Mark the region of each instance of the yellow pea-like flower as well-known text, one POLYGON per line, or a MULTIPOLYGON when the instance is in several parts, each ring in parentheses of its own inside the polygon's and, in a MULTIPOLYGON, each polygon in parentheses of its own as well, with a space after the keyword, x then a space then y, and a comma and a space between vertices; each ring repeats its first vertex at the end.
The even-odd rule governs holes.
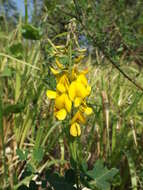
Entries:
POLYGON ((60 94, 62 95, 58 95, 55 100, 55 105, 56 109, 59 109, 57 110, 64 108, 65 102, 65 94, 60 94))
POLYGON ((91 107, 86 107, 84 113, 87 115, 89 115, 93 113, 93 111, 91 107))
POLYGON ((64 120, 66 117, 67 113, 65 109, 64 108, 60 110, 56 112, 55 111, 55 115, 58 120, 64 120))
POLYGON ((81 97, 83 100, 89 93, 83 83, 79 82, 76 82, 76 95, 77 97, 81 97))
POLYGON ((80 125, 76 122, 72 124, 70 128, 70 135, 74 137, 80 136, 81 134, 81 132, 80 125))
MULTIPOLYGON (((76 65, 76 67, 75 67, 71 70, 66 69, 60 62, 57 57, 56 60, 55 58, 57 70, 52 67, 50 68, 52 73, 55 75, 57 84, 56 85, 56 91, 50 90, 46 90, 46 94, 49 99, 55 99, 54 104, 54 115, 58 120, 62 120, 66 119, 66 116, 72 112, 75 113, 70 122, 71 124, 70 128, 70 132, 71 136, 76 137, 81 135, 81 131, 80 124, 85 124, 86 120, 86 116, 90 115, 93 111, 92 108, 88 107, 86 104, 86 98, 90 95, 91 91, 91 87, 89 86, 88 81, 86 77, 86 75, 88 71, 87 69, 84 70, 79 72, 76 65)), ((84 57, 79 57, 77 61, 78 61, 84 57)))
POLYGON ((71 121, 71 123, 75 123, 76 122, 80 123, 85 124, 86 120, 82 112, 78 110, 73 117, 71 121))

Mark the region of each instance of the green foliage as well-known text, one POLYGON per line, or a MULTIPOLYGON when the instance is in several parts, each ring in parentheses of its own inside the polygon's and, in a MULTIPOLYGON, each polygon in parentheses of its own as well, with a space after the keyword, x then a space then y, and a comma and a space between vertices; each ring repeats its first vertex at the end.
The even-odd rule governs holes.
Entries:
POLYGON ((23 48, 22 43, 14 43, 16 44, 12 44, 9 48, 10 53, 15 57, 21 59, 23 56, 24 49, 23 48))
POLYGON ((41 147, 39 147, 33 150, 33 158, 37 161, 39 162, 42 161, 44 153, 43 148, 41 147))
POLYGON ((75 174, 74 170, 68 169, 70 170, 67 170, 64 177, 59 175, 58 173, 52 173, 52 171, 51 170, 47 170, 46 175, 46 179, 47 180, 43 181, 43 188, 46 188, 46 184, 48 183, 50 184, 49 189, 50 187, 52 188, 53 186, 54 190, 63 190, 61 189, 70 190, 76 190, 75 186, 74 188, 75 180, 75 174))
MULTIPOLYGON (((95 188, 96 187, 101 190, 110 190, 111 188, 111 183, 116 175, 117 175, 118 171, 117 169, 113 168, 109 170, 105 167, 104 168, 103 161, 99 160, 94 164, 94 166, 92 170, 87 170, 87 168, 85 164, 82 166, 83 170, 84 171, 86 176, 88 176, 89 182, 87 182, 88 186, 92 188, 95 188)), ((84 182, 85 184, 85 181, 84 182)))
POLYGON ((40 28, 36 28, 36 27, 30 24, 24 24, 22 27, 22 36, 26 39, 33 40, 37 40, 41 39, 42 35, 42 32, 40 28))
POLYGON ((10 68, 6 67, 5 67, 0 76, 1 77, 11 77, 12 75, 12 70, 10 68))
POLYGON ((21 149, 17 149, 16 152, 19 157, 20 160, 22 161, 27 160, 28 153, 27 149, 24 153, 21 149))

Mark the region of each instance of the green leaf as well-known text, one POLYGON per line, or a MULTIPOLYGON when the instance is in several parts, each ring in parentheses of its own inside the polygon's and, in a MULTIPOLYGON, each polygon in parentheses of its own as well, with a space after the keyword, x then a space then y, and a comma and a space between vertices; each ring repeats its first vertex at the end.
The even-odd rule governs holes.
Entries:
POLYGON ((64 190, 62 189, 67 190, 76 190, 76 188, 72 186, 74 185, 66 181, 67 180, 63 177, 58 175, 60 174, 56 173, 53 173, 55 174, 51 174, 48 179, 48 182, 51 184, 52 188, 53 186, 55 190, 64 190))
POLYGON ((70 183, 68 184, 73 184, 73 186, 76 182, 76 175, 74 170, 72 169, 68 169, 65 174, 65 178, 66 182, 70 183))
POLYGON ((33 154, 34 159, 39 162, 42 161, 43 155, 44 157, 44 152, 42 147, 37 147, 39 148, 34 149, 33 154))
POLYGON ((28 24, 26 24, 22 26, 22 36, 26 39, 33 40, 37 40, 41 39, 42 35, 42 31, 38 28, 34 27, 35 26, 28 24))
POLYGON ((24 153, 21 149, 17 149, 16 152, 19 157, 20 160, 22 161, 26 160, 28 155, 28 151, 26 150, 24 153))
POLYGON ((6 67, 5 67, 3 71, 0 75, 2 77, 11 77, 12 76, 12 72, 10 68, 6 67))
POLYGON ((118 170, 114 168, 113 168, 110 170, 109 170, 105 167, 104 166, 102 161, 100 160, 98 160, 95 164, 93 170, 88 171, 87 174, 92 179, 89 184, 92 186, 90 187, 96 187, 102 190, 110 190, 111 186, 111 181, 112 181, 114 176, 118 173, 118 170))

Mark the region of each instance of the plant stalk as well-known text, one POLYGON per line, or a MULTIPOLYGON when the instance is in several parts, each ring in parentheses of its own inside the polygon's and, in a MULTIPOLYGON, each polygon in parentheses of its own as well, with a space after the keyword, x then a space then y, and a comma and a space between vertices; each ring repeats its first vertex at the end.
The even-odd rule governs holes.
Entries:
POLYGON ((4 172, 5 186, 8 182, 7 172, 6 159, 5 144, 4 140, 4 136, 3 121, 3 113, 2 98, 2 81, 0 81, 0 132, 2 147, 2 160, 4 167, 4 172))

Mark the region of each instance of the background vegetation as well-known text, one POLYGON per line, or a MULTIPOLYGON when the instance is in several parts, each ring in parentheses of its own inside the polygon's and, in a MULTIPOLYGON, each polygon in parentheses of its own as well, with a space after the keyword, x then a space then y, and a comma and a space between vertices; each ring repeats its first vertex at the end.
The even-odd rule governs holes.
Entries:
POLYGON ((113 190, 143 189, 143 131, 142 127, 143 123, 143 75, 142 71, 143 51, 143 7, 142 0, 60 0, 25 0, 23 13, 19 11, 19 7, 11 0, 1 0, 0 3, 0 189, 47 189, 64 190, 81 189, 85 187, 102 190, 115 189, 113 190), (54 64, 55 58, 59 52, 57 46, 63 45, 67 50, 61 60, 64 65, 68 64, 71 54, 73 63, 77 60, 80 67, 89 69, 88 79, 92 87, 92 92, 88 101, 94 112, 89 118, 85 126, 82 127, 82 135, 76 139, 78 146, 78 159, 75 161, 71 155, 70 144, 71 139, 66 133, 62 123, 54 119, 52 110, 53 104, 46 98, 46 89, 55 89, 55 81, 49 67, 54 64), (78 50, 82 48, 86 48, 86 54, 83 60, 78 60, 79 57, 78 50))

